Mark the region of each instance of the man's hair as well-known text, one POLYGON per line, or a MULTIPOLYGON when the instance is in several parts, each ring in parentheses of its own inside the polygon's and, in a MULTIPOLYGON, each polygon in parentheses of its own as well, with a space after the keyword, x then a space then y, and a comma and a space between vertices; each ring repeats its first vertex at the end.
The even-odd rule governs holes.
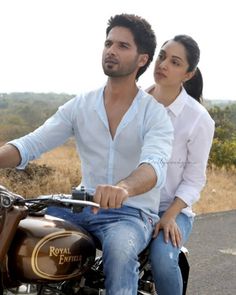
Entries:
POLYGON ((108 26, 106 30, 106 35, 107 37, 112 28, 119 26, 124 27, 128 29, 132 32, 137 49, 139 54, 148 54, 149 58, 146 64, 138 70, 136 77, 136 81, 144 73, 153 59, 156 47, 156 37, 154 32, 149 23, 144 19, 139 16, 132 14, 119 14, 121 15, 116 15, 112 17, 108 20, 108 26))

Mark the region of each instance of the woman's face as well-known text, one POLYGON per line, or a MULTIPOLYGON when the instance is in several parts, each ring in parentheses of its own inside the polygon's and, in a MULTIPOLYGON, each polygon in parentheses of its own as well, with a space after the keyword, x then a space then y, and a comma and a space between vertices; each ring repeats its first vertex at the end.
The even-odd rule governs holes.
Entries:
POLYGON ((186 53, 184 46, 180 43, 170 40, 162 47, 155 63, 154 76, 155 82, 161 85, 169 86, 173 86, 180 87, 182 83, 189 79, 193 76, 193 72, 187 72, 189 65, 187 60, 186 53))

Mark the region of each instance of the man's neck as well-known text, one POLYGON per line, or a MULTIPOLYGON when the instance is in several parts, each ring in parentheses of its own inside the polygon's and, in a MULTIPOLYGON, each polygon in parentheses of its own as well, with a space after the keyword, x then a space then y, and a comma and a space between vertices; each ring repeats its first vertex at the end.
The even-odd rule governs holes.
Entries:
POLYGON ((104 92, 104 102, 109 101, 110 103, 119 101, 122 103, 132 102, 136 95, 138 91, 138 88, 135 81, 126 79, 118 78, 120 79, 114 79, 109 78, 106 85, 104 92))
POLYGON ((104 91, 104 104, 108 120, 111 137, 114 138, 117 128, 126 112, 127 112, 133 101, 138 92, 138 88, 136 84, 133 80, 129 81, 125 80, 127 82, 119 81, 116 78, 114 82, 112 79, 108 79, 108 81, 104 91))

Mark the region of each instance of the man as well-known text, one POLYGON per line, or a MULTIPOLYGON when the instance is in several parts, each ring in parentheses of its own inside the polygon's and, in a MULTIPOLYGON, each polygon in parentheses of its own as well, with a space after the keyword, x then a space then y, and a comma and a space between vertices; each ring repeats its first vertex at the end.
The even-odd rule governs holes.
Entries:
POLYGON ((173 133, 169 118, 163 106, 156 102, 153 97, 137 87, 136 81, 152 61, 156 46, 155 34, 147 21, 135 15, 121 14, 110 18, 106 32, 106 37, 102 60, 103 69, 108 78, 106 85, 100 89, 79 95, 59 108, 55 115, 50 118, 40 127, 33 132, 19 139, 12 141, 0 149, 0 168, 13 167, 24 168, 30 160, 37 158, 43 153, 63 143, 71 136, 75 137, 81 162, 82 178, 81 184, 90 189, 94 189, 94 201, 100 204, 101 209, 95 212, 86 207, 81 214, 73 214, 66 210, 55 208, 49 208, 48 213, 61 217, 81 225, 100 240, 102 245, 106 292, 107 295, 136 295, 138 278, 138 255, 148 244, 151 238, 154 224, 158 221, 159 191, 165 180, 166 164, 170 156, 173 133))

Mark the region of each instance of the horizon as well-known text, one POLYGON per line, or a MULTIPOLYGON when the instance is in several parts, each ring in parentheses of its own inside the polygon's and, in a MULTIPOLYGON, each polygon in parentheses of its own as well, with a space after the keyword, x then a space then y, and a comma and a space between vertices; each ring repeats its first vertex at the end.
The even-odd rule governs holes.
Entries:
MULTIPOLYGON (((12 94, 33 94, 39 94, 46 95, 50 94, 61 95, 75 96, 77 95, 76 93, 58 92, 52 92, 54 91, 48 92, 40 92, 28 91, 24 91, 20 92, 16 91, 17 92, 0 92, 0 97, 1 99, 3 95, 8 95, 10 96, 12 94)), ((203 103, 206 102, 210 102, 217 104, 217 103, 222 104, 236 104, 236 101, 231 99, 208 99, 203 97, 203 103)))

